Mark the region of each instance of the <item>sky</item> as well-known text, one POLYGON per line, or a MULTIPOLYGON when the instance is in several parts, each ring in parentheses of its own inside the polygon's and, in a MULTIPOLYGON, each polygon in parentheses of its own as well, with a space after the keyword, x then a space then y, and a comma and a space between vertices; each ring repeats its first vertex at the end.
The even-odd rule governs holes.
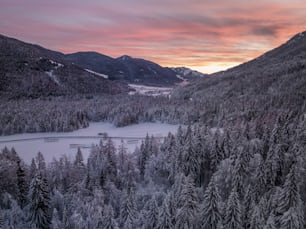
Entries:
POLYGON ((124 55, 151 60, 163 66, 186 66, 206 73, 210 73, 226 69, 252 59, 283 43, 295 34, 306 30, 306 0, 258 0, 254 1, 240 0, 85 0, 0 0, 0 34, 16 38, 24 41, 41 45, 47 48, 67 53, 71 53, 79 51, 96 51, 112 57, 118 57, 124 55))

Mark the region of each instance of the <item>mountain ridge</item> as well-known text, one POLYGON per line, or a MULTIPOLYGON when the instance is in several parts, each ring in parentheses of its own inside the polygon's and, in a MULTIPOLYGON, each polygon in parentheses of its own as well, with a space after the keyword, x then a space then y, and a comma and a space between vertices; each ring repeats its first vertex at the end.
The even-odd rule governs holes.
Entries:
MULTIPOLYGON (((280 46, 275 48, 252 60, 227 70, 212 74, 207 77, 201 78, 190 84, 176 90, 172 96, 184 99, 200 100, 205 97, 208 104, 210 99, 215 104, 217 100, 220 103, 226 103, 230 101, 232 103, 232 107, 237 106, 244 106, 250 101, 260 104, 271 103, 274 99, 276 103, 288 103, 288 108, 299 103, 301 107, 306 99, 306 31, 297 34, 280 46), (239 105, 235 103, 243 103, 239 105)), ((262 104, 262 108, 266 107, 262 104)), ((253 109, 251 106, 249 109, 253 109)))
POLYGON ((27 97, 34 98, 48 96, 54 96, 97 93, 98 94, 115 94, 129 91, 128 86, 121 83, 116 83, 105 79, 89 72, 69 62, 62 59, 62 53, 46 49, 38 45, 31 44, 12 38, 1 35, 0 38, 0 94, 2 97, 13 98, 27 97))

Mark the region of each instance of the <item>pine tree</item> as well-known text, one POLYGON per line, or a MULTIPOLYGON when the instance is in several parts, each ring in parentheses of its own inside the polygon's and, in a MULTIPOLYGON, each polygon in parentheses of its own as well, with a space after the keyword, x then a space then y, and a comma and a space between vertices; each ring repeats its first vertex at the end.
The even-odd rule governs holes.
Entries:
POLYGON ((25 176, 25 172, 21 165, 21 162, 19 161, 17 161, 17 177, 18 195, 18 201, 21 208, 22 208, 26 205, 27 201, 28 188, 26 183, 25 176))
POLYGON ((152 197, 152 199, 148 201, 145 207, 146 209, 147 207, 147 211, 145 215, 145 221, 146 219, 145 226, 146 224, 145 228, 149 229, 153 229, 157 227, 158 223, 158 208, 155 197, 152 197))
MULTIPOLYGON (((124 226, 132 227, 135 225, 137 218, 136 205, 134 200, 134 196, 133 192, 130 192, 127 196, 126 192, 122 197, 123 200, 121 205, 120 214, 120 222, 121 226, 124 226)), ((123 227, 125 228, 127 227, 123 227)))
POLYGON ((226 228, 229 229, 242 229, 241 209, 241 207, 237 191, 234 189, 233 189, 228 199, 226 208, 225 217, 225 221, 224 225, 226 225, 226 228))
POLYGON ((293 208, 295 207, 290 207, 288 211, 287 210, 281 218, 280 225, 279 229, 296 229, 303 228, 303 222, 301 222, 301 218, 300 214, 299 209, 293 208))
POLYGON ((5 229, 4 226, 4 221, 2 217, 1 212, 0 213, 0 229, 5 229))
POLYGON ((170 197, 171 196, 167 195, 163 202, 158 218, 159 218, 158 223, 157 229, 171 229, 174 227, 172 221, 173 223, 173 216, 171 215, 170 202, 170 197))
POLYGON ((198 211, 197 200, 197 196, 196 196, 194 184, 191 177, 188 176, 183 178, 183 186, 179 197, 179 201, 178 206, 180 206, 177 213, 176 218, 176 223, 175 228, 180 229, 191 228, 189 229, 196 228, 195 219, 196 214, 197 215, 198 211))
POLYGON ((32 227, 42 229, 49 229, 50 227, 51 222, 50 211, 50 200, 48 188, 46 180, 44 179, 40 173, 37 173, 31 182, 29 194, 30 206, 30 219, 32 227))
POLYGON ((75 159, 74 164, 76 167, 84 167, 84 161, 82 152, 80 148, 81 147, 78 147, 75 159))
POLYGON ((250 229, 262 229, 264 225, 264 219, 262 214, 263 214, 262 210, 258 207, 260 206, 255 205, 253 209, 252 216, 251 215, 250 229))
POLYGON ((205 192, 204 196, 203 205, 201 211, 200 216, 202 223, 202 228, 205 229, 218 229, 218 224, 222 223, 222 218, 220 210, 221 197, 220 197, 218 189, 215 183, 215 180, 213 176, 205 192))
POLYGON ((37 167, 35 161, 34 157, 33 159, 32 157, 30 168, 30 177, 32 180, 35 176, 37 172, 37 167))
POLYGON ((109 138, 105 146, 106 162, 106 164, 107 178, 112 181, 116 181, 117 175, 117 167, 116 150, 113 141, 109 138))
POLYGON ((252 210, 254 206, 254 203, 253 188, 251 185, 248 185, 243 201, 244 210, 243 211, 242 218, 243 224, 243 228, 249 228, 250 226, 251 219, 252 215, 252 210))
POLYGON ((188 126, 185 138, 185 143, 183 153, 183 170, 186 176, 190 175, 193 177, 197 177, 199 170, 199 166, 200 166, 197 153, 194 146, 193 132, 192 131, 191 126, 188 126))
POLYGON ((103 224, 102 228, 105 229, 119 229, 119 228, 115 219, 114 216, 113 208, 111 206, 107 206, 104 208, 104 212, 102 220, 102 226, 103 224))
POLYGON ((138 161, 138 165, 140 173, 140 175, 142 179, 144 178, 145 170, 146 165, 148 160, 150 156, 150 140, 148 134, 147 134, 145 139, 142 143, 140 147, 140 153, 138 161))
POLYGON ((287 176, 285 183, 279 195, 278 201, 278 205, 276 209, 277 218, 279 223, 278 226, 291 225, 299 225, 298 228, 302 228, 304 224, 303 211, 303 207, 302 200, 300 195, 298 178, 297 173, 297 169, 295 164, 293 164, 290 171, 287 176))
POLYGON ((36 163, 37 167, 37 169, 41 174, 44 177, 46 177, 46 164, 43 154, 40 152, 38 152, 37 156, 35 158, 36 163))
POLYGON ((264 227, 264 229, 276 229, 275 218, 274 214, 272 213, 271 213, 264 227))
POLYGON ((59 216, 58 212, 56 208, 54 208, 52 216, 52 222, 51 220, 52 228, 53 229, 62 229, 62 224, 59 218, 59 216))

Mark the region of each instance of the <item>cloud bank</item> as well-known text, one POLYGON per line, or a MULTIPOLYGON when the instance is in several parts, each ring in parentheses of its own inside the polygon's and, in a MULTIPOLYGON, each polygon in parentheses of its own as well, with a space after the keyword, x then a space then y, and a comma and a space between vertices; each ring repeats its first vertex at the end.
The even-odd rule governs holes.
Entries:
POLYGON ((251 59, 284 42, 293 35, 306 29, 306 2, 302 0, 260 0, 249 2, 242 0, 220 1, 200 0, 145 0, 141 1, 131 0, 90 0, 86 1, 76 0, 61 1, 57 0, 50 1, 32 0, 23 1, 11 0, 0 0, 0 33, 33 43, 37 43, 46 47, 67 53, 79 51, 95 51, 115 57, 125 54, 154 61, 164 66, 188 66, 206 72, 212 72, 233 66, 251 59))

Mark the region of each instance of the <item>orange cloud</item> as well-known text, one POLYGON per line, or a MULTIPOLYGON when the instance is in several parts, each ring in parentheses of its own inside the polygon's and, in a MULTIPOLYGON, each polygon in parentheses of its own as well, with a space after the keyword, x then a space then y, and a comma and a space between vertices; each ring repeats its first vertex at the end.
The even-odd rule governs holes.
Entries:
POLYGON ((0 12, 0 29, 1 33, 67 53, 79 51, 97 51, 115 57, 125 54, 151 60, 166 66, 189 66, 207 72, 217 71, 247 61, 284 42, 291 36, 306 29, 306 2, 301 0, 291 0, 290 2, 282 0, 259 0, 251 3, 243 0, 224 1, 196 0, 148 0, 144 1, 122 0, 105 1, 91 0, 84 2, 80 0, 72 0, 63 1, 55 0, 48 2, 37 0, 28 0, 23 3, 16 0, 2 0, 0 12))

